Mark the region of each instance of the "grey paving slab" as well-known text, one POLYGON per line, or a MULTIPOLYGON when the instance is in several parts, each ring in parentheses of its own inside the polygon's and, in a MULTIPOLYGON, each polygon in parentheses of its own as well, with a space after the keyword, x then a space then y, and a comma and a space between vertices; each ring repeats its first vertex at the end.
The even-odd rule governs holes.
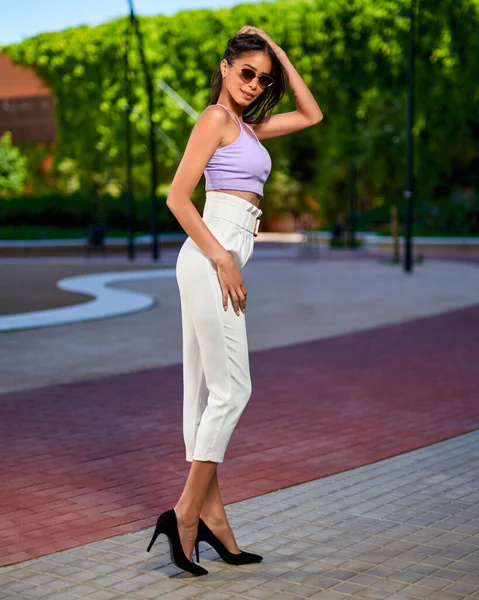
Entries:
MULTIPOLYGON (((478 265, 429 260, 415 268, 414 275, 405 275, 400 266, 384 265, 375 260, 311 261, 254 259, 244 269, 244 277, 248 292, 248 304, 246 313, 250 350, 261 350, 358 331, 381 325, 400 322, 477 304, 479 296, 479 270, 478 265)), ((118 284, 113 287, 147 293, 156 299, 156 305, 150 310, 118 318, 2 334, 2 363, 0 367, 0 393, 104 376, 181 363, 181 320, 178 290, 175 277, 165 280, 149 280, 118 284)), ((448 493, 455 494, 456 477, 465 477, 462 472, 452 473, 448 493)), ((364 505, 360 510, 364 513, 390 510, 384 505, 375 507, 364 505)), ((470 479, 461 483, 461 493, 476 492, 470 479)), ((373 517, 387 516, 376 512, 373 517)))
POLYGON ((145 550, 152 529, 131 533, 9 567, 0 569, 0 598, 46 598, 50 600, 116 600, 120 598, 175 600, 187 599, 226 600, 233 598, 256 600, 346 599, 395 600, 454 600, 479 598, 479 506, 476 499, 479 488, 479 431, 351 471, 277 491, 227 506, 227 512, 241 547, 264 554, 264 562, 235 568, 222 562, 212 548, 201 542, 201 564, 210 571, 206 577, 192 577, 171 564, 167 540, 161 536, 150 555, 145 550), (404 510, 405 498, 409 509, 404 510))

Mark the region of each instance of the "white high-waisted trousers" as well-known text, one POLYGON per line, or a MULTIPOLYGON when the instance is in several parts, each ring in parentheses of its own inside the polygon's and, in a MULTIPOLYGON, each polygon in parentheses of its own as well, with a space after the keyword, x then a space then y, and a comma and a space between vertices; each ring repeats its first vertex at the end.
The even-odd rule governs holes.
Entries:
MULTIPOLYGON (((183 431, 187 460, 222 462, 232 433, 251 395, 251 387, 245 317, 241 310, 239 316, 235 313, 229 297, 227 312, 223 308, 221 288, 213 261, 188 237, 180 250, 176 267, 176 273, 181 299, 183 346, 183 431)), ((230 252, 241 269, 253 254, 254 238, 250 224, 262 215, 262 211, 249 202, 237 196, 220 192, 207 192, 203 220, 220 243, 230 252)))

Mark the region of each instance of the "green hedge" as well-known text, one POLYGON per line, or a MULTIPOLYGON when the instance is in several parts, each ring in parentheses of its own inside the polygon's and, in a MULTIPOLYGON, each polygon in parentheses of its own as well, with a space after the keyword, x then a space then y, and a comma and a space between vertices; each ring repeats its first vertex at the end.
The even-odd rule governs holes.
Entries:
MULTIPOLYGON (((459 195, 452 198, 445 198, 433 201, 429 200, 417 200, 414 204, 414 235, 462 236, 479 236, 479 197, 466 198, 459 195)), ((388 233, 391 225, 391 214, 389 204, 363 211, 357 214, 357 229, 375 231, 388 233)), ((406 216, 405 206, 402 202, 398 207, 398 219, 400 224, 404 223, 406 216)))
MULTIPOLYGON (((102 222, 107 228, 120 229, 126 229, 128 220, 127 211, 127 199, 123 196, 118 198, 106 197, 102 198, 103 208, 103 217, 99 217, 99 205, 92 199, 80 194, 70 195, 47 195, 39 197, 24 197, 11 200, 0 200, 0 223, 4 226, 45 226, 69 228, 83 228, 93 223, 102 222)), ((161 231, 171 231, 182 230, 166 204, 165 196, 159 196, 158 201, 158 223, 161 231)), ((150 204, 148 200, 134 202, 135 224, 135 230, 148 230, 150 226, 150 204)))
MULTIPOLYGON (((265 143, 272 154, 274 167, 283 158, 287 175, 298 181, 321 203, 321 213, 333 219, 347 207, 348 162, 352 150, 357 158, 359 197, 372 203, 376 198, 391 198, 403 187, 408 20, 397 15, 410 7, 410 0, 279 0, 272 2, 239 5, 229 9, 182 11, 170 17, 162 15, 140 18, 148 60, 156 81, 163 80, 199 112, 206 106, 210 92, 210 79, 228 40, 245 23, 264 28, 286 52, 316 97, 326 118, 319 126, 265 143)), ((2 49, 18 64, 33 66, 55 93, 58 134, 55 152, 58 186, 64 181, 65 189, 87 190, 123 184, 125 127, 124 45, 127 17, 94 27, 82 26, 55 33, 46 33, 2 49)), ((455 187, 479 189, 479 112, 476 107, 479 94, 479 0, 420 0, 416 56, 416 89, 414 139, 418 198, 449 197, 455 187)), ((161 183, 169 184, 194 122, 169 96, 159 89, 156 94, 154 119, 159 129, 170 138, 170 143, 158 140, 158 159, 161 183)), ((135 131, 133 153, 137 191, 148 195, 148 139, 147 102, 138 49, 134 41, 131 53, 135 106, 132 116, 135 131)), ((293 96, 287 93, 276 113, 294 109, 293 96)), ((274 203, 269 181, 265 189, 265 202, 274 203)))
MULTIPOLYGON (((107 229, 126 230, 128 221, 127 210, 127 199, 123 196, 118 198, 108 197, 103 198, 103 218, 99 213, 102 207, 92 199, 79 194, 63 195, 54 194, 34 198, 23 197, 12 200, 0 200, 0 222, 2 227, 19 227, 23 226, 73 228, 84 228, 93 223, 102 222, 107 229)), ((435 201, 417 200, 414 207, 415 225, 415 233, 419 235, 479 235, 479 196, 467 197, 457 195, 450 198, 445 198, 435 201)), ((360 211, 356 216, 356 226, 358 230, 389 231, 391 215, 388 203, 382 206, 360 211)), ((159 196, 157 205, 158 223, 161 231, 183 231, 166 204, 166 196, 159 196)), ((135 231, 148 231, 150 227, 150 203, 147 199, 134 201, 135 231)), ((399 223, 405 223, 405 206, 402 202, 398 208, 399 223)))

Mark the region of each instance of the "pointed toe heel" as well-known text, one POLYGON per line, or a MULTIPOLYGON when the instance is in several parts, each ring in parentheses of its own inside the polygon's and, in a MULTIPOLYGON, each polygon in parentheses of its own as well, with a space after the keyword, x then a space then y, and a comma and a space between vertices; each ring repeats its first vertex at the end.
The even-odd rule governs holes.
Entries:
POLYGON ((196 544, 200 541, 205 541, 213 547, 222 559, 229 564, 237 566, 247 564, 257 563, 262 561, 263 557, 257 554, 242 551, 238 554, 234 554, 227 550, 223 543, 219 540, 211 530, 200 517, 198 527, 198 534, 196 544))
MULTIPOLYGON (((149 552, 161 532, 166 535, 169 543, 171 560, 177 567, 191 573, 196 576, 209 574, 207 570, 191 561, 185 555, 180 541, 177 518, 173 508, 159 515, 157 522, 152 538, 148 546, 147 551, 149 552)), ((197 542, 196 542, 197 559, 199 554, 197 542)))

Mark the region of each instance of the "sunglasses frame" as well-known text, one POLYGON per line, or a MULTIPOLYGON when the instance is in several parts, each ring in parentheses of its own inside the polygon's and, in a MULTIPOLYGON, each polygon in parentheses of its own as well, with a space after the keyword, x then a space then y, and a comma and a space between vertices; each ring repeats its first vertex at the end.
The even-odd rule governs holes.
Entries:
POLYGON ((262 74, 258 76, 251 68, 244 66, 242 67, 234 63, 228 61, 230 65, 234 66, 240 70, 242 79, 247 83, 251 83, 255 78, 258 80, 258 85, 263 89, 269 88, 274 84, 274 80, 271 76, 266 74, 262 74), (264 86, 260 83, 260 77, 266 77, 272 81, 268 85, 264 86), (242 74, 244 70, 249 71, 255 75, 248 81, 246 77, 242 74))

